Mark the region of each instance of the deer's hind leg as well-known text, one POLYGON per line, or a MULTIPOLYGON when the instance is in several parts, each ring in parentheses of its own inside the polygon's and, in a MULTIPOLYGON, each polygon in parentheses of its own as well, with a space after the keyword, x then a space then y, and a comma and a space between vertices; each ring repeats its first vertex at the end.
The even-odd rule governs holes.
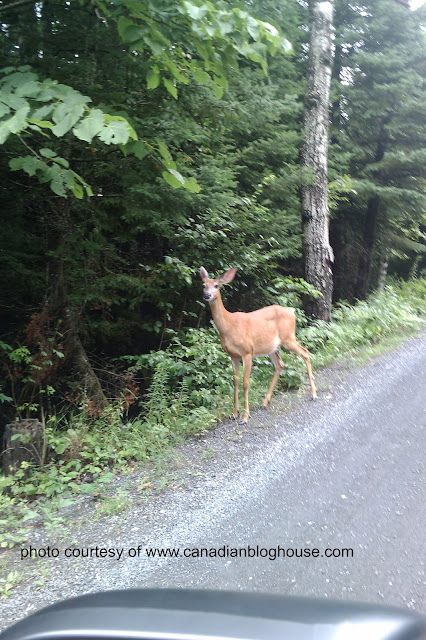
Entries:
POLYGON ((275 371, 270 385, 263 401, 263 406, 266 407, 270 401, 275 387, 282 370, 284 368, 284 364, 277 350, 268 355, 269 356, 275 368, 275 371))
POLYGON ((242 425, 246 425, 250 416, 249 407, 249 400, 248 396, 250 381, 250 375, 252 367, 252 354, 247 354, 242 357, 243 363, 243 381, 244 403, 244 408, 241 420, 239 424, 242 425))
POLYGON ((232 367, 233 371, 234 395, 234 412, 232 416, 232 420, 237 420, 239 413, 239 378, 240 358, 231 356, 232 367))
POLYGON ((292 351, 299 355, 304 359, 307 369, 311 390, 312 401, 317 398, 317 392, 311 366, 310 360, 310 356, 308 350, 303 347, 295 339, 293 340, 286 341, 283 345, 285 349, 292 351))

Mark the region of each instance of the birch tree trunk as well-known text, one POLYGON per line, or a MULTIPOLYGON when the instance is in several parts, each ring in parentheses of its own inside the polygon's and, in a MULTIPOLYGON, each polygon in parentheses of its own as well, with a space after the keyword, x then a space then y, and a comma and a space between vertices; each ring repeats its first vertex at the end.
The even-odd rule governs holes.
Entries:
POLYGON ((322 294, 319 298, 308 303, 306 311, 315 318, 330 321, 333 284, 332 264, 334 259, 329 240, 328 173, 329 96, 333 61, 332 34, 333 1, 310 0, 311 28, 308 82, 305 106, 305 140, 302 152, 302 163, 313 172, 313 183, 302 187, 303 249, 306 281, 316 287, 322 294))

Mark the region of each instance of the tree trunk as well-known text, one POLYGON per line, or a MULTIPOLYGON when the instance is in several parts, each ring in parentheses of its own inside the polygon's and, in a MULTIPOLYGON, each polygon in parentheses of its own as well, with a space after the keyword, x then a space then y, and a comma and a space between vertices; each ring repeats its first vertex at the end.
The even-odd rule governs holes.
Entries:
MULTIPOLYGON (((2 445, 0 448, 0 468, 2 468, 5 475, 10 475, 15 473, 21 468, 22 462, 27 462, 40 466, 46 463, 47 447, 45 425, 36 419, 25 419, 5 425, 2 445)), ((29 468, 25 468, 24 473, 26 478, 29 472, 29 468)))
MULTIPOLYGON (((380 206, 380 197, 376 195, 368 199, 363 235, 363 249, 360 258, 356 291, 356 297, 361 300, 366 298, 369 288, 374 255, 374 251, 376 242, 378 222, 380 206)), ((386 130, 386 125, 391 118, 387 115, 382 121, 377 142, 377 147, 374 162, 378 163, 383 159, 386 149, 388 141, 388 136, 386 130)), ((378 171, 375 176, 375 182, 380 183, 380 174, 378 171)))
POLYGON ((90 415, 97 417, 101 416, 103 411, 108 405, 108 401, 105 395, 99 380, 89 360, 80 338, 76 330, 76 325, 74 319, 70 310, 67 307, 64 311, 64 327, 66 331, 66 340, 65 344, 68 346, 70 362, 74 370, 76 377, 80 381, 82 393, 86 400, 86 407, 90 415))
POLYGON ((307 303, 306 311, 313 317, 329 321, 331 314, 331 307, 333 284, 332 268, 333 254, 329 241, 328 171, 329 98, 333 56, 332 51, 332 29, 333 1, 310 0, 311 22, 310 53, 307 94, 305 104, 305 140, 302 152, 302 163, 313 172, 313 180, 311 184, 302 186, 303 249, 305 268, 305 279, 322 293, 320 297, 307 303))
POLYGON ((379 271, 377 288, 380 293, 384 290, 389 262, 389 255, 387 252, 383 252, 380 259, 379 271))
POLYGON ((409 272, 408 278, 409 280, 413 280, 417 278, 418 276, 418 271, 421 260, 421 256, 417 255, 414 260, 409 272))
POLYGON ((84 347, 78 334, 78 324, 76 315, 71 309, 68 304, 64 281, 63 266, 63 259, 60 248, 63 241, 59 232, 59 253, 54 265, 55 280, 53 293, 49 305, 49 314, 54 318, 60 318, 62 322, 62 330, 64 334, 65 355, 72 370, 81 387, 81 392, 86 401, 86 405, 91 415, 98 417, 108 405, 108 401, 104 393, 99 380, 88 358, 84 347))
POLYGON ((356 297, 361 300, 366 298, 369 289, 374 252, 375 242, 377 234, 377 224, 380 200, 378 196, 374 196, 368 200, 366 217, 365 217, 363 237, 363 245, 358 270, 358 278, 356 290, 356 297))

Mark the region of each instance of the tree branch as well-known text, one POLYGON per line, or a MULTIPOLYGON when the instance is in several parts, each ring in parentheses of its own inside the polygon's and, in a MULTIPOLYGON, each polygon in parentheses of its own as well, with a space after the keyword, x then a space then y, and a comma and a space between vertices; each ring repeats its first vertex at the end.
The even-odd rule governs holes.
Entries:
POLYGON ((18 0, 18 1, 5 5, 0 5, 0 13, 9 9, 13 9, 20 6, 28 4, 34 4, 34 0, 18 0))

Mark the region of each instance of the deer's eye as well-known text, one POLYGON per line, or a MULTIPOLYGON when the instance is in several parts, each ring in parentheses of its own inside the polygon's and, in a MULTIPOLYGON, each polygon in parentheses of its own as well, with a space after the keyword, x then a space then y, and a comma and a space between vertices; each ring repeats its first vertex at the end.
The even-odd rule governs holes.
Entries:
POLYGON ((215 284, 214 287, 217 288, 220 286, 217 284, 215 284))

